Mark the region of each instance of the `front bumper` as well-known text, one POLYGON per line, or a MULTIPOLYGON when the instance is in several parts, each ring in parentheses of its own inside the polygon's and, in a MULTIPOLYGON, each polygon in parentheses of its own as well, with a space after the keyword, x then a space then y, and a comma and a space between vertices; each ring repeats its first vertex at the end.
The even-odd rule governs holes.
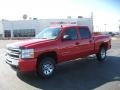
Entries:
POLYGON ((10 65, 10 66, 14 66, 17 67, 20 72, 27 72, 36 71, 36 65, 37 59, 21 59, 17 60, 10 58, 8 57, 10 56, 6 56, 6 63, 10 65))
POLYGON ((10 57, 10 56, 6 54, 6 63, 7 63, 12 66, 18 66, 18 62, 19 60, 14 58, 14 59, 10 57))

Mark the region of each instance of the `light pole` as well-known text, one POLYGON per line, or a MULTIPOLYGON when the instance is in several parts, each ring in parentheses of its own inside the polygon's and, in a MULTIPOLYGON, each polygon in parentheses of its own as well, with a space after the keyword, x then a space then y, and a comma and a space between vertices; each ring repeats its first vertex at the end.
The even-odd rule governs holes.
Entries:
POLYGON ((120 34, 120 20, 118 20, 119 24, 119 36, 120 34))
POLYGON ((105 35, 106 33, 106 25, 108 24, 104 24, 105 28, 105 35))
POLYGON ((120 35, 120 23, 119 25, 119 37, 120 35))

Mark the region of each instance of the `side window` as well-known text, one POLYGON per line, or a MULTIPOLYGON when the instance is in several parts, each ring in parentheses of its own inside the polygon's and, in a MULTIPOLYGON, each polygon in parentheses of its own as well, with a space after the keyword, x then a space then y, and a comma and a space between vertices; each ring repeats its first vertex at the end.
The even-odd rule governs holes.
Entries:
POLYGON ((64 36, 68 36, 68 40, 76 40, 77 38, 77 32, 75 28, 69 28, 64 32, 64 36))
POLYGON ((79 29, 80 37, 83 39, 87 39, 91 37, 91 34, 88 28, 86 27, 80 27, 79 29))

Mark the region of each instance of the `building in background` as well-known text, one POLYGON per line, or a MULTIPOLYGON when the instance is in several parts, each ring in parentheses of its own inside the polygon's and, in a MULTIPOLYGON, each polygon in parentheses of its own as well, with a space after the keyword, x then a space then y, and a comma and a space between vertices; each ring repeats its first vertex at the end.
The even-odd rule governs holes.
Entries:
POLYGON ((79 17, 75 19, 74 18, 60 19, 42 19, 36 20, 38 19, 34 20, 20 20, 16 21, 18 20, 14 21, 4 20, 0 21, 0 37, 3 38, 26 38, 33 37, 43 29, 50 26, 54 26, 69 25, 73 25, 71 26, 77 25, 81 25, 88 26, 90 29, 92 33, 93 31, 93 22, 92 18, 87 18, 79 17))
POLYGON ((6 38, 12 38, 16 37, 14 38, 21 37, 34 37, 36 33, 36 30, 38 30, 38 24, 40 24, 36 21, 32 20, 28 20, 14 21, 2 20, 0 23, 0 31, 1 37, 6 38))

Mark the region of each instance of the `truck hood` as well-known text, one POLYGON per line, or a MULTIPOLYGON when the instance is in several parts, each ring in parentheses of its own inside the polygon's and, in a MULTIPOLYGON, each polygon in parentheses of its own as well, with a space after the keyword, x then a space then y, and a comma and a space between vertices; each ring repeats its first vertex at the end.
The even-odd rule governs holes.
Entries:
POLYGON ((31 40, 26 40, 20 41, 13 43, 7 45, 7 48, 17 48, 31 46, 33 45, 45 43, 50 41, 52 40, 44 39, 29 39, 31 40))

